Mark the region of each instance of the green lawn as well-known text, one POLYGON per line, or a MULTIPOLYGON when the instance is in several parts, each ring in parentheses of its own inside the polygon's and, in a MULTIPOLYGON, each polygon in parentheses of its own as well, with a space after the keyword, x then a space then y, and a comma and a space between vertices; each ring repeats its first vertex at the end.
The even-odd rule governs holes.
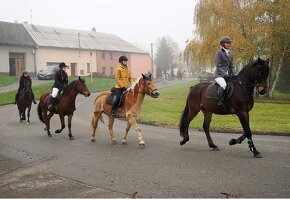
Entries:
MULTIPOLYGON (((141 114, 137 120, 147 123, 156 125, 178 127, 181 114, 184 108, 189 89, 192 83, 187 83, 168 88, 160 89, 160 97, 156 99, 146 96, 142 109, 141 114)), ((276 133, 286 133, 290 134, 290 103, 279 104, 273 103, 255 103, 254 107, 250 113, 250 125, 253 132, 276 133)), ((237 117, 234 115, 213 115, 211 126, 212 130, 217 131, 242 131, 242 128, 237 117)), ((197 129, 202 128, 203 118, 203 114, 199 113, 195 119, 190 123, 190 128, 197 129)))
POLYGON ((17 77, 14 76, 0 75, 0 87, 3 87, 11 84, 17 81, 17 77))

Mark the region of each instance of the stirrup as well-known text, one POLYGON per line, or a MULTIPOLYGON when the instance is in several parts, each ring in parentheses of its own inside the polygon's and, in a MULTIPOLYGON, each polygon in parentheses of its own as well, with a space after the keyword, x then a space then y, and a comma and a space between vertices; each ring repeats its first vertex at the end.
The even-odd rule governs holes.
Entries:
POLYGON ((112 111, 110 112, 111 116, 115 117, 116 115, 114 111, 112 111))

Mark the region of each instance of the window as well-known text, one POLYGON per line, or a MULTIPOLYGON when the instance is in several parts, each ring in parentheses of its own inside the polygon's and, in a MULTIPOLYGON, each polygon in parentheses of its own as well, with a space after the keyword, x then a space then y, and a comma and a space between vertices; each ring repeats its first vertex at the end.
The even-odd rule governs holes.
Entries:
POLYGON ((113 77, 114 75, 114 67, 110 67, 110 76, 113 77))
POLYGON ((80 70, 80 74, 83 75, 84 75, 84 70, 80 70))
POLYGON ((110 60, 113 60, 113 52, 110 52, 110 60))
POLYGON ((91 73, 91 68, 90 63, 87 63, 87 73, 91 73))
POLYGON ((106 73, 106 67, 104 65, 102 68, 102 75, 105 75, 106 73))
POLYGON ((105 51, 102 51, 102 58, 104 61, 105 57, 105 51))

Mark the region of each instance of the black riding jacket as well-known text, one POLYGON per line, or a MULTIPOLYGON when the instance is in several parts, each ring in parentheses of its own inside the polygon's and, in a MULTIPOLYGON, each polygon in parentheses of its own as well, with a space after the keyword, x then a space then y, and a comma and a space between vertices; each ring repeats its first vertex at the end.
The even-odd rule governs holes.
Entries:
POLYGON ((19 82, 19 86, 18 91, 20 91, 25 88, 29 88, 32 92, 31 85, 32 87, 32 82, 30 76, 24 77, 26 76, 22 75, 19 82))
POLYGON ((63 89, 65 85, 69 84, 68 83, 68 76, 66 72, 62 70, 58 70, 55 74, 55 82, 53 86, 53 88, 63 89))

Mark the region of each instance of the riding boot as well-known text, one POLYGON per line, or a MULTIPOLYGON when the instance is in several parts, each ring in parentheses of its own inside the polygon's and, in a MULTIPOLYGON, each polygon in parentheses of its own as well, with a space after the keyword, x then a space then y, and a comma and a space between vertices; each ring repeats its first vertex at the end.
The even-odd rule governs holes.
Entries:
POLYGON ((33 91, 31 89, 32 93, 32 100, 34 104, 37 104, 36 100, 35 102, 35 97, 33 91))
POLYGON ((19 96, 19 92, 17 92, 15 96, 15 100, 13 104, 16 104, 18 100, 19 96))
POLYGON ((221 87, 218 88, 218 93, 219 99, 218 106, 220 106, 224 107, 225 105, 224 106, 225 96, 225 90, 221 87))
POLYGON ((115 108, 116 108, 118 101, 117 103, 117 98, 114 94, 113 98, 112 103, 111 113, 110 111, 111 116, 116 116, 115 112, 115 108))
POLYGON ((53 98, 51 95, 50 100, 50 105, 48 106, 48 110, 51 112, 53 112, 55 108, 55 106, 56 98, 53 98))

